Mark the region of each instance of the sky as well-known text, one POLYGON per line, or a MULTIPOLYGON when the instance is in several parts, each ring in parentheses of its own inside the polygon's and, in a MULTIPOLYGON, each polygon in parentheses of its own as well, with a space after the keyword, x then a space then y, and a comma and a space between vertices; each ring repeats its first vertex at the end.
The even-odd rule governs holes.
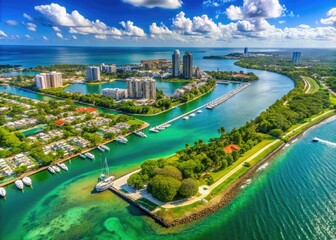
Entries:
POLYGON ((0 45, 23 45, 98 46, 173 47, 177 46, 184 47, 281 47, 302 48, 306 47, 325 48, 336 48, 336 0, 322 0, 318 1, 308 0, 94 0, 54 0, 50 1, 42 0, 0 0, 0 45))

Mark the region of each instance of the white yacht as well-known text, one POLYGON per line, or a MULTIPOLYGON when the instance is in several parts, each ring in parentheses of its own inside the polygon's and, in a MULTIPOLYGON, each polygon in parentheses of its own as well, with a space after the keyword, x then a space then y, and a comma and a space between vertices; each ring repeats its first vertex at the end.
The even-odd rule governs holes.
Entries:
POLYGON ((188 116, 191 117, 195 117, 197 115, 194 113, 192 113, 188 116))
POLYGON ((23 190, 24 186, 23 182, 21 181, 23 180, 16 180, 15 183, 16 186, 19 190, 23 190))
POLYGON ((55 172, 59 173, 61 170, 60 168, 56 166, 52 166, 52 168, 53 168, 55 172))
POLYGON ((83 159, 86 159, 86 156, 83 154, 79 154, 79 157, 83 159))
POLYGON ((110 187, 111 187, 115 178, 115 176, 109 174, 109 170, 108 165, 106 157, 105 160, 102 165, 102 168, 101 173, 99 178, 99 182, 96 184, 95 189, 96 192, 101 192, 106 190, 110 187))
POLYGON ((165 127, 163 126, 157 126, 156 129, 160 131, 166 130, 165 129, 165 127))
POLYGON ((166 127, 164 128, 168 128, 171 127, 171 124, 168 123, 162 126, 166 127))
POLYGON ((101 149, 102 148, 107 151, 110 151, 110 148, 105 145, 101 145, 101 149))
POLYGON ((202 113, 203 111, 202 110, 198 110, 197 113, 202 113))
POLYGON ((6 197, 6 192, 5 188, 1 187, 0 188, 0 197, 6 197))
POLYGON ((87 153, 84 154, 86 157, 92 160, 96 157, 92 154, 87 152, 87 153))
POLYGON ((155 127, 148 130, 151 132, 158 133, 159 132, 155 127))
POLYGON ((184 116, 183 118, 184 120, 188 120, 190 118, 188 116, 184 116))
POLYGON ((116 141, 120 143, 126 144, 128 141, 127 139, 121 136, 117 138, 116 141))
POLYGON ((102 152, 105 152, 105 149, 100 146, 99 146, 96 148, 102 152))
POLYGON ((135 134, 140 137, 145 138, 148 136, 144 133, 140 131, 136 131, 135 134))
POLYGON ((68 171, 68 167, 63 163, 57 163, 57 166, 63 170, 68 171))
POLYGON ((50 166, 49 168, 48 166, 48 171, 52 173, 53 175, 55 172, 55 170, 50 166))
POLYGON ((32 187, 32 182, 31 178, 27 177, 24 177, 22 180, 23 183, 27 186, 32 187))

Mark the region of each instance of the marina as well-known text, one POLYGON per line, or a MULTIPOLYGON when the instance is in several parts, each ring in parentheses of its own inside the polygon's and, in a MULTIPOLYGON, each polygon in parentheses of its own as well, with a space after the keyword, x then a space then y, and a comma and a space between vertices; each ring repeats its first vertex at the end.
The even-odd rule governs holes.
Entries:
POLYGON ((211 110, 212 109, 213 109, 220 104, 224 103, 226 101, 232 97, 237 94, 241 91, 248 87, 251 83, 247 83, 243 84, 239 87, 231 91, 223 96, 220 97, 212 101, 206 105, 206 108, 211 110))

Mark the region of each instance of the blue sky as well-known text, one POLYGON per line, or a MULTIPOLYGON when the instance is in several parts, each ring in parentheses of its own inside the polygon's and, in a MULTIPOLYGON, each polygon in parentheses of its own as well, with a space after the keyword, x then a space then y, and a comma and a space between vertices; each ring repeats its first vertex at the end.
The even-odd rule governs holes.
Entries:
POLYGON ((118 46, 190 46, 235 47, 245 46, 256 47, 336 47, 336 0, 313 1, 307 0, 167 0, 101 0, 89 1, 85 0, 77 1, 0 0, 0 44, 53 45, 118 46))

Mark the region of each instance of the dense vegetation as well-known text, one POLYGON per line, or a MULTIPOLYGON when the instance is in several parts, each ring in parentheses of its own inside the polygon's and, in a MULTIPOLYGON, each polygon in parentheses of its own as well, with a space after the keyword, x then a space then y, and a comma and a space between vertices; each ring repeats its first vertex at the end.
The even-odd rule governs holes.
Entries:
POLYGON ((245 73, 243 71, 237 72, 233 72, 215 71, 207 71, 206 73, 210 75, 212 77, 219 80, 239 81, 247 82, 250 81, 255 81, 259 79, 255 74, 251 72, 245 73))

